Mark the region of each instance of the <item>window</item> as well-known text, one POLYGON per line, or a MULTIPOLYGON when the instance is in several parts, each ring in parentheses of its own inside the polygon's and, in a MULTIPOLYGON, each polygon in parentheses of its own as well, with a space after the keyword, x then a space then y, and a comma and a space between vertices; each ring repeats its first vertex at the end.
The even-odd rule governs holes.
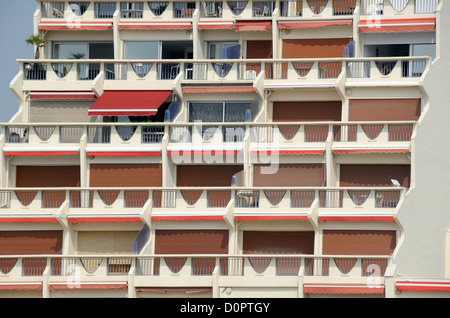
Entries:
POLYGON ((189 121, 192 122, 198 121, 207 122, 246 122, 246 114, 247 110, 251 108, 251 102, 247 102, 189 102, 189 121))
POLYGON ((125 41, 124 51, 125 49, 124 55, 125 59, 159 59, 160 53, 160 41, 125 41))
POLYGON ((114 54, 113 43, 109 42, 96 42, 92 43, 80 42, 61 42, 59 43, 54 43, 53 48, 53 59, 114 59, 114 54))
POLYGON ((84 59, 88 58, 88 47, 87 43, 56 43, 54 44, 53 53, 53 58, 56 59, 84 59))
POLYGON ((229 54, 230 50, 235 52, 233 57, 231 58, 239 58, 240 52, 240 46, 238 42, 211 42, 209 43, 208 44, 208 58, 211 59, 221 59, 230 58, 229 54))

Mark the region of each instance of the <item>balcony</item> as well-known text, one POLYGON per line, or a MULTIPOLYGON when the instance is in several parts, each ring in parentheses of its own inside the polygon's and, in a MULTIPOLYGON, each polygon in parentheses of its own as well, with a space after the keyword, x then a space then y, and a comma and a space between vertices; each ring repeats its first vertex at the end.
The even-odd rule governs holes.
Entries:
POLYGON ((105 255, 46 255, 32 256, 16 255, 0 257, 0 263, 4 276, 2 280, 3 290, 37 291, 44 297, 50 297, 50 291, 61 295, 79 290, 103 289, 130 297, 136 297, 136 292, 155 292, 163 290, 169 291, 173 288, 184 289, 206 288, 211 297, 228 297, 220 294, 220 290, 227 287, 231 297, 235 291, 245 287, 249 284, 257 285, 275 281, 278 288, 292 289, 297 297, 301 297, 305 294, 316 293, 317 285, 324 282, 341 287, 353 288, 359 285, 357 293, 385 294, 385 272, 390 263, 390 256, 369 256, 337 255, 325 256, 303 255, 212 255, 131 255, 127 256, 105 255), (367 283, 370 276, 373 285, 367 283))
POLYGON ((341 220, 366 221, 393 221, 402 202, 405 191, 403 188, 364 188, 294 187, 280 188, 276 187, 252 188, 247 187, 167 188, 22 188, 1 189, 0 194, 0 222, 36 222, 53 223, 65 218, 69 223, 100 222, 145 222, 165 220, 215 220, 227 222, 242 221, 295 219, 310 222, 341 220))
POLYGON ((324 88, 334 88, 342 84, 348 87, 409 86, 418 86, 422 77, 432 65, 429 57, 397 57, 399 58, 305 59, 262 60, 107 60, 19 60, 20 72, 14 83, 13 87, 28 91, 65 91, 69 87, 74 91, 91 91, 93 86, 99 92, 106 90, 123 90, 125 86, 137 90, 158 89, 163 90, 172 89, 174 85, 202 85, 211 87, 215 84, 231 84, 235 86, 248 85, 255 86, 259 89, 324 88))
POLYGON ((194 155, 199 155, 202 160, 207 156, 232 156, 238 156, 236 160, 241 161, 249 155, 256 161, 261 157, 279 158, 277 156, 301 154, 322 155, 331 150, 333 154, 362 153, 400 153, 405 154, 409 152, 412 138, 415 133, 416 121, 395 121, 391 122, 321 122, 313 123, 309 122, 259 123, 240 122, 220 123, 117 123, 113 124, 89 123, 57 124, 53 123, 25 124, 3 124, 3 154, 17 156, 30 155, 59 155, 69 154, 78 155, 85 152, 87 156, 96 155, 144 154, 159 157, 165 152, 174 160, 191 160, 194 155))
POLYGON ((417 0, 413 1, 405 0, 361 0, 361 16, 397 16, 401 15, 405 16, 410 15, 420 15, 435 14, 439 7, 440 0, 417 0))
POLYGON ((363 0, 359 1, 353 0, 290 0, 281 2, 271 1, 202 1, 199 8, 194 1, 176 2, 169 1, 155 2, 138 1, 122 2, 118 5, 114 2, 70 2, 69 6, 66 2, 58 2, 42 1, 38 17, 40 30, 74 30, 78 29, 95 30, 111 30, 113 23, 119 24, 119 29, 134 29, 151 28, 152 23, 171 23, 173 28, 177 22, 188 21, 186 27, 191 28, 191 24, 196 20, 232 21, 258 19, 270 19, 274 17, 280 20, 298 18, 306 20, 327 19, 333 18, 337 20, 347 17, 352 17, 355 12, 359 12, 363 18, 367 16, 387 17, 412 16, 424 16, 435 15, 439 7, 439 0, 363 0))

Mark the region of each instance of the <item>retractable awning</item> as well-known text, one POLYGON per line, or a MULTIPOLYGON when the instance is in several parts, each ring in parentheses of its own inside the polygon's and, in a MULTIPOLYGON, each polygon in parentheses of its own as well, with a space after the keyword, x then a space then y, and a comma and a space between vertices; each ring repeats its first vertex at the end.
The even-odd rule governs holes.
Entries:
POLYGON ((188 30, 192 29, 192 21, 150 21, 146 22, 142 21, 121 21, 118 26, 120 30, 188 30))
POLYGON ((211 29, 209 30, 218 29, 233 29, 234 25, 234 21, 199 21, 198 24, 198 29, 200 30, 204 30, 211 29))
POLYGON ((93 105, 89 110, 88 115, 93 116, 144 116, 155 115, 157 112, 159 107, 165 102, 172 92, 173 91, 166 91, 157 90, 153 91, 105 91, 93 105))
POLYGON ((339 26, 352 25, 353 21, 348 19, 342 20, 344 19, 340 20, 323 20, 317 21, 319 20, 310 21, 312 20, 298 21, 280 21, 278 24, 279 29, 290 29, 313 28, 320 27, 335 26, 339 26))
POLYGON ((96 99, 95 93, 91 91, 33 91, 29 93, 32 100, 91 100, 96 99))
POLYGON ((359 26, 360 32, 365 33, 390 32, 416 32, 433 31, 435 30, 436 20, 435 18, 418 18, 414 19, 407 19, 365 20, 361 20, 358 26, 359 26))
POLYGON ((270 31, 271 29, 271 21, 260 21, 257 20, 253 21, 237 21, 235 25, 235 31, 270 31))
POLYGON ((39 30, 93 30, 103 31, 101 30, 107 30, 111 29, 113 25, 113 21, 100 21, 102 22, 94 21, 47 21, 43 22, 40 22, 38 26, 39 30))

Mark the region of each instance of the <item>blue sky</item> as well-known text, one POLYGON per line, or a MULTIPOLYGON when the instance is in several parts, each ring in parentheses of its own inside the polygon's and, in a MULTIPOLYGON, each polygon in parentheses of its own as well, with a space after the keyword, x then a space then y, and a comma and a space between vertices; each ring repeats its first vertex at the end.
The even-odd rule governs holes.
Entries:
POLYGON ((2 4, 2 17, 0 24, 0 35, 2 39, 0 53, 0 122, 8 122, 13 115, 17 112, 19 106, 19 102, 8 86, 12 79, 16 76, 19 71, 19 65, 16 60, 22 58, 29 59, 34 57, 33 46, 26 44, 25 39, 33 34, 33 15, 37 6, 35 0, 1 0, 2 4))

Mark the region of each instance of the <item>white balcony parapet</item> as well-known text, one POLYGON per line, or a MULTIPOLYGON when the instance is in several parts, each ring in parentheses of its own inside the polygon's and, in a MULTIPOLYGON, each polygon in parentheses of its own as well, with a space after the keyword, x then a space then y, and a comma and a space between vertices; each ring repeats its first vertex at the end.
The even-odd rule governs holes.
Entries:
POLYGON ((397 187, 363 188, 359 187, 334 188, 330 187, 219 187, 197 188, 184 187, 170 188, 116 188, 10 188, 0 189, 0 222, 20 221, 24 217, 30 222, 55 222, 62 217, 71 223, 88 222, 102 222, 97 219, 133 222, 143 222, 141 216, 148 212, 151 220, 199 219, 220 220, 227 218, 227 206, 232 205, 234 213, 230 216, 236 220, 257 219, 279 219, 292 218, 309 221, 330 220, 337 217, 343 219, 347 218, 370 219, 384 218, 388 221, 394 221, 405 192, 405 188, 397 187), (318 214, 314 212, 317 208, 318 214))
POLYGON ((379 288, 383 288, 383 275, 390 262, 390 256, 378 255, 298 255, 286 254, 268 255, 198 254, 193 255, 175 254, 156 254, 152 255, 18 255, 0 256, 3 274, 2 283, 5 289, 20 289, 21 284, 26 289, 36 285, 35 289, 64 290, 91 289, 102 285, 107 289, 126 289, 131 286, 140 287, 158 287, 162 280, 169 286, 212 286, 212 277, 217 275, 220 286, 232 283, 233 287, 245 286, 246 281, 251 281, 256 278, 271 280, 279 280, 294 287, 298 284, 298 276, 304 277, 306 283, 329 281, 337 282, 364 283, 375 277, 379 279, 379 288), (378 270, 374 271, 375 266, 378 270))
POLYGON ((165 152, 173 159, 188 157, 195 155, 240 155, 240 159, 249 155, 255 157, 266 155, 291 155, 300 154, 323 155, 326 151, 326 145, 330 143, 332 154, 361 153, 410 153, 411 140, 417 125, 416 121, 388 121, 386 122, 304 122, 251 123, 247 122, 213 123, 86 123, 10 123, 0 124, 5 141, 3 148, 4 155, 22 155, 53 154, 78 155, 84 149, 87 157, 99 155, 117 155, 129 153, 142 154, 159 157, 165 152), (86 145, 81 143, 83 135, 86 140, 86 145), (165 135, 168 143, 162 143, 165 135))
POLYGON ((333 154, 364 153, 409 153, 417 122, 413 121, 388 121, 386 122, 304 122, 251 123, 247 122, 213 123, 84 123, 61 124, 57 123, 10 123, 0 124, 5 141, 3 148, 4 155, 79 155, 83 149, 87 157, 91 156, 136 154, 159 157, 164 153, 168 154, 169 158, 182 160, 191 159, 196 154, 203 160, 205 156, 221 155, 226 160, 228 155, 237 161, 249 156, 256 160, 261 156, 268 155, 278 156, 302 154, 319 155, 325 154, 328 143, 333 154), (86 145, 80 141, 85 135, 86 145), (167 143, 162 143, 166 135, 167 143))
POLYGON ((20 70, 23 74, 22 91, 64 91, 70 87, 70 91, 92 91, 92 85, 102 76, 102 90, 119 90, 129 86, 136 90, 148 90, 149 85, 154 89, 173 89, 176 78, 184 88, 188 83, 210 87, 215 84, 231 84, 236 86, 247 85, 252 88, 259 75, 263 73, 263 88, 268 89, 280 89, 310 87, 335 87, 342 79, 345 86, 373 86, 418 85, 431 65, 429 57, 396 57, 394 58, 344 58, 322 59, 279 59, 247 60, 243 59, 231 60, 19 60, 20 70))
POLYGON ((354 15, 355 10, 359 10, 362 16, 396 16, 433 15, 438 10, 439 0, 418 0, 414 1, 402 0, 318 0, 258 1, 201 1, 198 8, 194 1, 140 2, 131 1, 118 4, 114 2, 109 3, 93 2, 68 2, 62 1, 58 2, 42 1, 39 10, 40 15, 39 27, 43 29, 58 29, 63 23, 67 29, 81 29, 93 27, 100 22, 106 23, 104 29, 112 28, 113 18, 117 11, 119 19, 119 28, 122 23, 125 27, 131 22, 138 24, 156 21, 174 22, 182 20, 191 21, 195 11, 199 12, 200 20, 228 21, 258 19, 271 19, 274 10, 279 9, 279 20, 291 18, 310 20, 350 17, 354 15))

